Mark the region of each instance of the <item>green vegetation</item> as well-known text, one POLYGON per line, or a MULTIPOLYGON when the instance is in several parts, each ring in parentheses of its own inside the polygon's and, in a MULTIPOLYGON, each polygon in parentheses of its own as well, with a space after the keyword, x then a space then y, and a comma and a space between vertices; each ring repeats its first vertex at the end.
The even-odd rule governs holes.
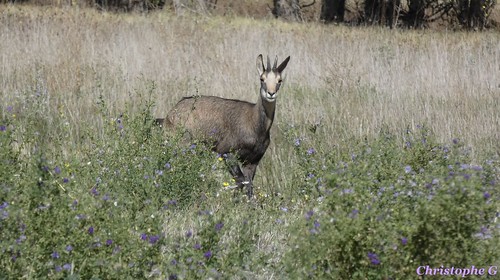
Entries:
POLYGON ((307 279, 416 279, 419 266, 462 268, 500 266, 499 182, 500 164, 498 145, 500 110, 496 92, 498 60, 487 59, 500 53, 497 33, 390 33, 382 29, 337 29, 332 38, 314 39, 326 29, 321 26, 235 19, 172 19, 169 15, 133 16, 98 15, 92 12, 24 9, 3 11, 0 21, 0 177, 0 279, 307 279), (291 54, 288 80, 278 101, 276 122, 272 132, 272 143, 256 173, 256 199, 248 202, 244 193, 229 188, 232 182, 221 155, 214 154, 204 145, 166 134, 152 124, 182 96, 200 93, 255 101, 257 80, 253 58, 266 51, 291 54), (434 57, 427 69, 423 57, 434 57), (261 44, 260 33, 270 40, 261 44))
POLYGON ((187 279, 213 277, 255 278, 263 271, 268 275, 279 273, 285 279, 313 276, 337 279, 412 278, 417 267, 423 265, 466 267, 470 265, 485 266, 499 261, 499 227, 495 219, 499 209, 498 184, 499 158, 472 164, 465 146, 456 139, 447 144, 437 143, 424 127, 405 131, 402 138, 383 130, 371 141, 352 141, 349 146, 328 152, 304 139, 315 135, 301 135, 290 127, 282 144, 293 148, 297 162, 289 167, 291 189, 288 195, 259 193, 255 202, 238 201, 225 187, 222 176, 229 180, 220 157, 201 145, 179 142, 173 136, 164 142, 164 134, 152 124, 152 92, 140 97, 144 101, 137 113, 112 117, 103 98, 96 104, 104 121, 102 128, 82 125, 82 143, 89 143, 63 156, 61 148, 68 144, 67 120, 63 114, 51 122, 47 116, 47 96, 44 92, 26 95, 28 115, 19 117, 12 106, 3 107, 0 136, 2 160, 0 164, 1 179, 1 276, 13 278, 89 279, 93 277, 106 278, 172 278, 187 279))

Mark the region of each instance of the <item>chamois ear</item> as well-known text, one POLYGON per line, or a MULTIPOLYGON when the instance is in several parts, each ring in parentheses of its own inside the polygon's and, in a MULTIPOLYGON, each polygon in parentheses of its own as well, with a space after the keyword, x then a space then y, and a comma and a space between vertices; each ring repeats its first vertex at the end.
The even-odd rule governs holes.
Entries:
POLYGON ((261 54, 257 57, 257 61, 256 64, 259 75, 260 77, 265 71, 265 70, 262 54, 261 54))
POLYGON ((277 67, 276 71, 280 73, 285 69, 290 59, 290 56, 289 56, 277 67))

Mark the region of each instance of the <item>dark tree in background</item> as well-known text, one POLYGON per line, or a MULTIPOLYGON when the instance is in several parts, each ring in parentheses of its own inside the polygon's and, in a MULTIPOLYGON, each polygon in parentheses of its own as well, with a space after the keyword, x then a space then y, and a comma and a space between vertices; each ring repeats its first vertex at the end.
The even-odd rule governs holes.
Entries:
POLYGON ((320 0, 316 6, 316 0, 271 0, 266 0, 269 11, 262 7, 262 1, 251 1, 221 0, 79 0, 75 1, 65 0, 0 0, 0 4, 5 3, 19 4, 28 3, 35 5, 76 5, 86 7, 95 7, 102 10, 117 12, 147 12, 163 8, 173 11, 176 15, 189 14, 200 14, 204 15, 221 14, 226 14, 226 9, 232 9, 237 6, 239 7, 233 11, 229 10, 230 14, 237 11, 244 16, 252 16, 263 17, 268 15, 270 10, 275 17, 291 21, 300 21, 318 20, 318 12, 320 8, 319 21, 326 23, 342 23, 347 21, 351 24, 384 25, 392 28, 402 26, 410 28, 421 28, 428 27, 434 22, 434 26, 445 26, 449 28, 455 28, 474 30, 500 26, 500 22, 490 19, 498 0, 348 0, 320 0), (305 8, 315 6, 310 10, 305 10, 305 8))
POLYGON ((320 20, 321 20, 328 23, 329 22, 342 22, 344 21, 345 9, 345 0, 323 0, 322 3, 320 16, 320 20))
POLYGON ((494 0, 457 0, 457 13, 458 19, 461 25, 469 29, 476 28, 482 28, 486 27, 488 17, 490 12, 496 1, 494 0))
POLYGON ((408 0, 408 11, 404 17, 403 20, 409 28, 410 27, 423 27, 425 22, 425 16, 426 0, 408 0))
POLYGON ((364 11, 365 21, 370 24, 374 24, 387 25, 393 27, 396 25, 400 7, 401 3, 401 0, 365 0, 364 7, 364 11))

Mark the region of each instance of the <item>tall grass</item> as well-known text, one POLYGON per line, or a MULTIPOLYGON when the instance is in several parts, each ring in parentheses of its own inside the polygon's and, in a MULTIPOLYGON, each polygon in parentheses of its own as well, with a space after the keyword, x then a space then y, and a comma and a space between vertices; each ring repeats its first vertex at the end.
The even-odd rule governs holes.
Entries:
POLYGON ((441 141, 459 137, 477 149, 478 145, 490 151, 498 150, 500 113, 497 95, 500 89, 498 33, 457 33, 424 31, 391 31, 380 28, 357 28, 285 23, 277 21, 255 21, 239 18, 219 18, 175 17, 165 13, 143 16, 104 14, 89 10, 34 9, 2 6, 1 45, 2 74, 1 79, 3 103, 12 103, 16 93, 32 85, 35 80, 45 83, 54 105, 72 115, 72 124, 81 121, 99 122, 93 116, 91 107, 99 90, 109 96, 111 104, 117 111, 124 107, 130 93, 144 87, 147 80, 154 80, 158 87, 156 114, 163 116, 180 97, 197 93, 256 101, 257 80, 254 60, 259 53, 281 56, 291 55, 292 62, 287 70, 287 84, 278 105, 277 123, 313 124, 322 121, 322 131, 329 142, 334 143, 356 136, 373 135, 382 124, 395 128, 426 123, 441 141))
POLYGON ((487 266, 498 263, 498 201, 500 118, 500 59, 499 33, 457 33, 422 31, 392 31, 376 28, 353 28, 234 18, 177 17, 162 12, 145 15, 115 15, 88 10, 0 6, 0 153, 0 223, 1 278, 63 278, 70 275, 83 278, 214 278, 289 279, 316 276, 336 279, 413 278, 418 266, 487 266), (225 188, 232 183, 219 157, 197 143, 178 143, 153 127, 152 118, 164 116, 183 95, 204 94, 255 101, 259 92, 255 59, 259 53, 291 57, 285 86, 280 93, 271 145, 256 173, 257 200, 249 203, 225 188))

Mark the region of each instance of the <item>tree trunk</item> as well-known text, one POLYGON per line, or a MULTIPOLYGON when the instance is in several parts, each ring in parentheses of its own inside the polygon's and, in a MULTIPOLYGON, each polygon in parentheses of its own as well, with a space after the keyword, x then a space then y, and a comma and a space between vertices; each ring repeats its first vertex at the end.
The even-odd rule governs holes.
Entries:
POLYGON ((481 28, 485 27, 486 23, 486 15, 483 11, 482 6, 483 1, 479 0, 458 0, 458 17, 461 24, 467 28, 471 29, 474 28, 481 28))
POLYGON ((322 3, 321 10, 320 19, 325 22, 342 22, 344 21, 345 9, 345 0, 323 0, 322 3))
POLYGON ((365 21, 370 24, 374 24, 387 25, 391 27, 395 26, 397 22, 400 4, 402 0, 366 0, 364 9, 365 21))
POLYGON ((416 27, 418 28, 423 27, 425 20, 425 0, 409 0, 408 2, 409 8, 405 21, 406 25, 410 27, 416 27))

